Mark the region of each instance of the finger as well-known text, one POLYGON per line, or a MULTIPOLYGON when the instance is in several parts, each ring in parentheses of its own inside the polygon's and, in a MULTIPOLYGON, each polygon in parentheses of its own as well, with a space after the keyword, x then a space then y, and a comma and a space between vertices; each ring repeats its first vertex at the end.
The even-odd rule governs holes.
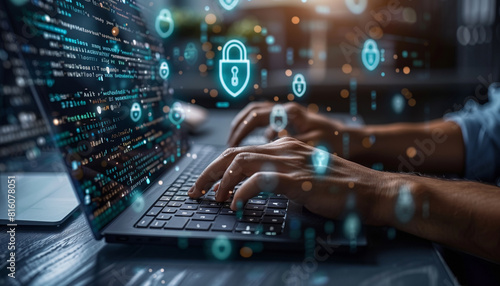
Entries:
POLYGON ((231 164, 226 170, 221 180, 220 187, 216 197, 216 201, 226 201, 230 196, 233 189, 242 181, 246 178, 250 177, 256 173, 266 171, 262 169, 265 165, 270 164, 270 168, 266 167, 267 171, 271 170, 282 173, 289 173, 294 171, 294 166, 297 164, 287 164, 287 162, 299 162, 302 157, 279 156, 255 153, 241 153, 236 156, 231 164))
POLYGON ((278 134, 273 128, 269 126, 270 127, 266 128, 264 135, 268 140, 272 140, 276 138, 278 135, 278 134))
POLYGON ((292 179, 289 175, 281 173, 273 172, 258 172, 253 175, 246 181, 242 185, 235 194, 233 200, 231 204, 231 209, 236 211, 240 208, 245 205, 248 200, 258 195, 262 190, 261 186, 271 178, 273 180, 277 180, 277 184, 274 193, 287 195, 288 193, 292 191, 290 187, 293 184, 292 179))
POLYGON ((232 135, 237 127, 242 124, 246 117, 254 111, 254 110, 272 106, 272 103, 268 102, 258 102, 256 103, 252 103, 247 105, 242 111, 238 113, 231 123, 231 127, 230 134, 228 141, 232 138, 232 135))
POLYGON ((203 171, 196 182, 189 191, 188 193, 191 198, 198 198, 204 195, 213 185, 216 182, 222 177, 224 173, 227 168, 231 163, 236 155, 243 152, 254 153, 272 154, 275 153, 278 147, 267 144, 260 146, 250 146, 234 148, 230 148, 225 151, 203 171))
POLYGON ((268 108, 260 108, 262 109, 255 110, 249 114, 247 116, 240 125, 236 127, 235 131, 232 133, 228 144, 232 147, 236 146, 250 133, 256 128, 266 126, 269 124, 269 118, 271 110, 268 108))

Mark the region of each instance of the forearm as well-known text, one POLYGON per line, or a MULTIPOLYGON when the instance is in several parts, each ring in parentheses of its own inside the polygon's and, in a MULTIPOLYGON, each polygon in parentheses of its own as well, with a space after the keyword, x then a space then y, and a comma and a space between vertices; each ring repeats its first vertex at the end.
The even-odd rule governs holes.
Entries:
POLYGON ((377 211, 383 214, 383 221, 388 225, 409 233, 456 248, 469 253, 500 262, 500 188, 493 186, 477 183, 462 181, 448 181, 430 178, 407 175, 391 174, 391 180, 395 187, 383 194, 380 205, 377 211), (415 211, 411 220, 403 223, 398 217, 396 207, 398 200, 398 187, 404 184, 409 185, 412 195, 415 211))
POLYGON ((464 169, 465 155, 465 149, 460 128, 456 123, 439 120, 431 122, 416 124, 398 124, 374 126, 369 126, 359 129, 348 129, 343 132, 349 134, 350 142, 349 159, 369 167, 377 163, 382 163, 385 170, 405 172, 445 173, 462 174, 464 169))

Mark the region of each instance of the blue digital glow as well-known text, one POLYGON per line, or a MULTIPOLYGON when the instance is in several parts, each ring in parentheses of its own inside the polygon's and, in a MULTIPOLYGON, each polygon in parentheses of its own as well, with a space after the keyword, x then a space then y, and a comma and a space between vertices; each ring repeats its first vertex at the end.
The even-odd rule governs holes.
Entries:
POLYGON ((141 107, 139 103, 134 103, 131 108, 130 111, 130 116, 132 120, 132 121, 136 122, 139 121, 142 116, 142 111, 141 107))
POLYGON ((369 39, 365 41, 363 49, 361 55, 362 53, 362 60, 363 64, 369 71, 373 71, 374 70, 379 66, 381 57, 380 51, 379 51, 377 43, 372 39, 369 39))
POLYGON ((313 153, 312 158, 313 165, 316 173, 320 175, 321 175, 325 174, 328 168, 330 160, 330 155, 328 151, 325 147, 321 146, 318 146, 313 153))
POLYGON ((270 115, 270 125, 274 131, 279 132, 280 132, 286 128, 288 123, 288 117, 285 109, 283 105, 278 104, 274 106, 270 115))
POLYGON ((159 69, 159 74, 162 79, 165 80, 167 79, 170 73, 170 69, 168 63, 164 60, 162 60, 159 69))
POLYGON ((174 22, 170 10, 166 9, 162 9, 158 15, 155 22, 155 28, 160 37, 165 38, 167 38, 171 36, 174 30, 174 22))
POLYGON ((368 5, 368 0, 345 0, 345 3, 348 9, 354 14, 359 14, 363 13, 366 9, 368 5))
POLYGON ((269 45, 273 45, 275 44, 275 40, 274 36, 270 35, 266 37, 266 43, 269 45))
POLYGON ((392 99, 392 107, 395 113, 400 114, 403 112, 405 105, 405 101, 404 97, 400 94, 396 94, 392 99))
POLYGON ((415 211, 415 205, 411 191, 408 186, 402 186, 399 190, 399 194, 396 202, 395 209, 396 218, 402 223, 406 223, 410 222, 414 215, 415 211))
POLYGON ((222 235, 221 235, 216 238, 212 244, 211 251, 213 256, 218 260, 224 260, 228 259, 232 252, 232 247, 231 243, 227 237, 222 235))
POLYGON ((220 3, 223 8, 229 11, 233 10, 236 7, 239 2, 239 0, 219 0, 220 3))
POLYGON ((173 124, 179 126, 185 120, 186 114, 184 109, 180 103, 177 102, 173 104, 169 113, 169 118, 172 123, 173 124))
POLYGON ((250 78, 250 62, 247 57, 247 50, 244 44, 238 40, 231 40, 224 45, 222 52, 223 56, 220 61, 219 72, 219 77, 222 84, 227 93, 234 97, 239 96, 245 89, 248 85, 250 78), (235 59, 231 59, 230 53, 235 49, 238 53, 235 59))
POLYGON ((304 95, 307 89, 307 83, 304 76, 301 74, 296 74, 294 78, 292 86, 295 97, 296 96, 300 98, 301 97, 304 95))
POLYGON ((189 65, 193 65, 197 62, 198 58, 198 51, 194 43, 190 42, 192 43, 188 43, 185 49, 184 54, 184 58, 189 65))

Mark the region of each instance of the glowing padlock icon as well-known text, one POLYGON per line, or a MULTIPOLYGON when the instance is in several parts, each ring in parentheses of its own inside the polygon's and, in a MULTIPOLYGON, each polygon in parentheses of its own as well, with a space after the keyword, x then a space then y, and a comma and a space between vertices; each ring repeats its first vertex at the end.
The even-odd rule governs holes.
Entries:
POLYGON ((163 38, 167 38, 171 36, 174 30, 174 23, 171 12, 167 9, 162 9, 156 19, 155 23, 155 27, 158 34, 163 38))
POLYGON ((241 41, 235 40, 231 40, 225 44, 222 53, 222 59, 220 60, 219 71, 220 80, 224 88, 231 96, 236 97, 242 93, 248 85, 250 77, 250 62, 247 57, 247 51, 245 46, 241 41))
POLYGON ((345 0, 345 3, 348 9, 354 14, 359 14, 363 13, 366 9, 368 5, 368 0, 345 0))
POLYGON ((168 78, 170 71, 169 72, 169 67, 167 62, 163 60, 160 65, 159 72, 160 77, 164 80, 166 80, 168 78))
POLYGON ((298 74, 294 77, 293 84, 293 91, 296 97, 302 97, 305 93, 307 89, 307 84, 305 78, 302 74, 298 74))
POLYGON ((271 112, 270 117, 270 125, 273 130, 277 132, 280 132, 286 128, 288 123, 288 120, 286 111, 283 105, 277 105, 274 106, 271 112))
POLYGON ((198 58, 198 51, 196 48, 194 43, 188 43, 184 51, 184 58, 189 65, 194 65, 196 62, 198 58))
POLYGON ((379 51, 377 43, 372 39, 367 39, 369 40, 365 41, 364 46, 362 52, 362 61, 365 67, 370 71, 371 71, 375 70, 378 66, 380 62, 380 51, 379 51))
POLYGON ((185 120, 186 114, 184 109, 180 103, 176 102, 172 105, 169 115, 169 118, 173 125, 181 125, 184 120, 185 120))
POLYGON ((314 168, 316 172, 316 173, 320 175, 325 174, 329 164, 330 159, 330 155, 325 147, 321 146, 320 146, 315 149, 315 150, 312 155, 312 160, 314 168))
POLYGON ((237 5, 239 1, 240 0, 219 0, 220 3, 223 8, 229 11, 234 9, 237 5))
POLYGON ((131 108, 130 111, 130 115, 131 119, 135 122, 139 121, 142 115, 142 111, 141 107, 139 103, 134 103, 131 108))

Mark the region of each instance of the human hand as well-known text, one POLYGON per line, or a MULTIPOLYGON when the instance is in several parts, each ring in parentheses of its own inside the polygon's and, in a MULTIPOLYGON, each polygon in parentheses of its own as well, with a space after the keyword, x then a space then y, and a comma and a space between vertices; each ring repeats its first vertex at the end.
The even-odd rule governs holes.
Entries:
POLYGON ((220 184, 215 185, 216 200, 220 202, 228 200, 237 184, 248 178, 235 193, 231 206, 233 210, 243 207, 248 200, 258 195, 271 181, 276 183, 273 190, 265 190, 276 193, 283 194, 291 200, 304 206, 312 212, 322 216, 334 219, 343 213, 348 195, 352 193, 356 199, 356 209, 365 223, 376 224, 382 224, 383 220, 378 211, 378 203, 387 192, 383 192, 384 177, 391 175, 367 168, 328 153, 329 162, 323 175, 316 174, 312 158, 317 149, 295 139, 287 137, 265 145, 233 148, 227 150, 205 169, 189 192, 190 198, 198 198, 202 196, 221 178, 220 184), (262 171, 265 164, 272 164, 275 171, 262 171))
MULTIPOLYGON (((288 103, 283 105, 287 114, 289 126, 296 133, 289 135, 299 140, 314 145, 320 142, 329 144, 335 151, 340 149, 342 145, 340 134, 343 132, 344 126, 342 123, 308 111, 306 108, 296 103, 288 103)), ((238 146, 244 138, 256 128, 261 127, 269 126, 270 115, 275 104, 270 102, 251 103, 238 114, 232 122, 228 145, 232 147, 238 146)), ((270 127, 266 131, 266 137, 271 140, 277 137, 278 133, 270 127)))

